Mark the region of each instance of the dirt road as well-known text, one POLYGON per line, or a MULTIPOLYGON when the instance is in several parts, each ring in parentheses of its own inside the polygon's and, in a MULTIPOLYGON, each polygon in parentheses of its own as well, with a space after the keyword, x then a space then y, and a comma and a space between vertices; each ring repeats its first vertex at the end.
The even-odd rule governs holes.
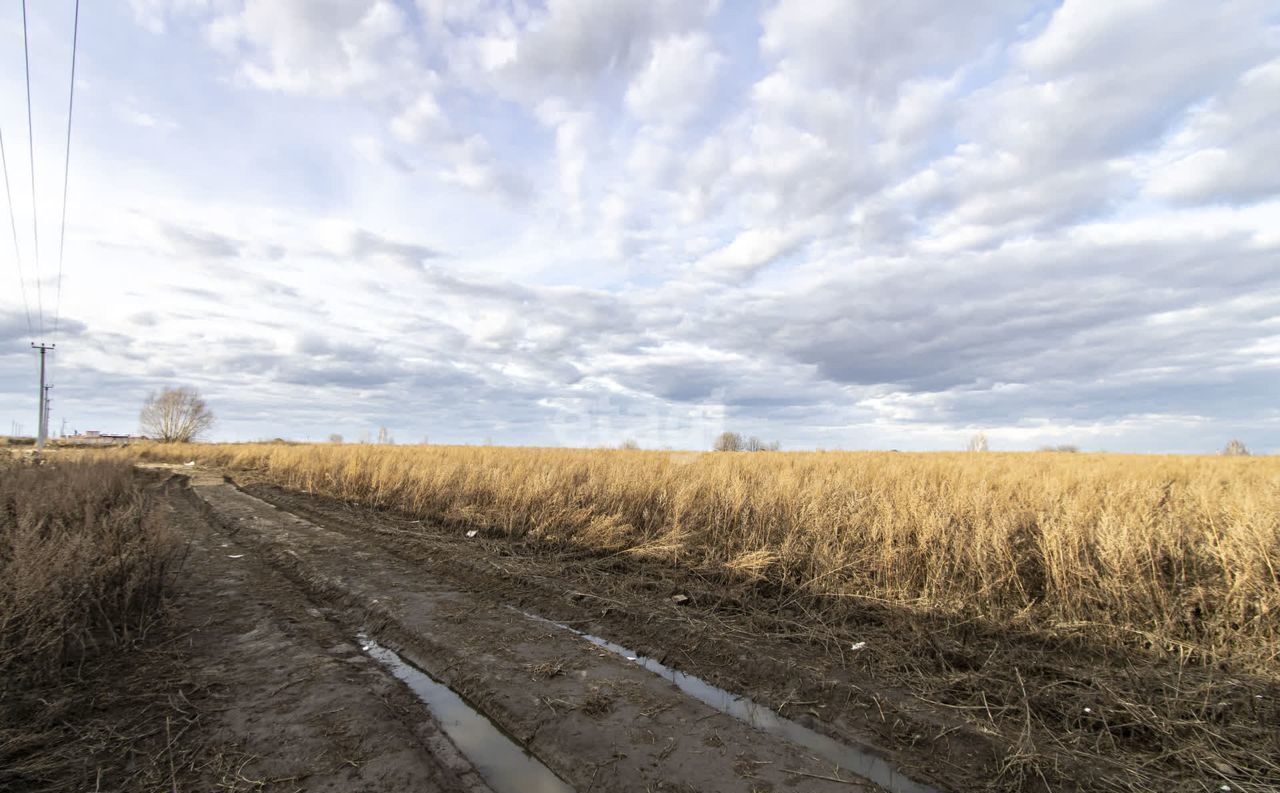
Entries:
MULTIPOLYGON (((771 714, 661 665, 657 650, 650 659, 581 635, 596 625, 584 616, 635 609, 526 570, 517 571, 500 546, 478 537, 440 537, 404 546, 392 525, 352 527, 336 512, 323 516, 314 502, 307 517, 279 491, 271 504, 240 489, 215 472, 186 471, 167 485, 173 518, 191 543, 177 608, 190 635, 192 657, 221 700, 214 719, 201 725, 200 741, 233 745, 239 762, 206 767, 206 779, 266 790, 629 791, 839 791, 880 789, 851 770, 857 768, 905 793, 922 790, 883 759, 770 715, 766 726, 793 730, 788 741, 721 710, 771 714), (447 697, 454 691, 468 703, 443 712, 444 731, 419 696, 434 684, 447 697)), ((611 634, 653 648, 653 634, 611 634)), ((659 592, 654 599, 678 614, 682 604, 659 592)), ((669 653, 694 647, 675 635, 669 653)), ((798 697, 792 716, 813 704, 798 697)), ((755 665, 745 653, 737 663, 755 665)))
POLYGON ((193 731, 170 740, 196 743, 194 763, 187 782, 202 788, 231 790, 384 791, 464 791, 479 793, 490 789, 432 720, 424 717, 419 701, 356 646, 352 632, 329 618, 282 574, 264 563, 205 513, 181 483, 173 482, 164 503, 173 527, 184 535, 186 550, 173 607, 175 632, 191 677, 190 687, 205 694, 193 707, 201 716, 193 731))

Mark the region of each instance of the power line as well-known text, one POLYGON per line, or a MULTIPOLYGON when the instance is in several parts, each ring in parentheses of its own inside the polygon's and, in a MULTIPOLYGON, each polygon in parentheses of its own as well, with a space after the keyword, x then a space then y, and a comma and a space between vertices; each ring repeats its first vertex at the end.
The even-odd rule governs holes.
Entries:
POLYGON ((30 79, 27 10, 26 0, 22 0, 24 48, 24 57, 28 122, 32 210, 34 264, 40 334, 44 336, 44 325, 40 271, 38 232, 38 206, 36 196, 36 182, 34 152, 34 142, 30 79))
POLYGON ((18 273, 20 281, 23 304, 29 335, 34 335, 27 295, 25 276, 23 272, 22 260, 16 227, 16 222, 9 181, 2 131, 0 129, 0 168, 3 172, 3 176, 6 196, 10 217, 13 243, 18 273))
POLYGON ((58 257, 58 271, 53 330, 55 338, 58 331, 60 315, 60 299, 62 283, 63 260, 69 175, 69 163, 75 90, 76 61, 78 38, 78 25, 80 0, 76 0, 73 28, 73 38, 70 83, 64 161, 64 179, 58 257))

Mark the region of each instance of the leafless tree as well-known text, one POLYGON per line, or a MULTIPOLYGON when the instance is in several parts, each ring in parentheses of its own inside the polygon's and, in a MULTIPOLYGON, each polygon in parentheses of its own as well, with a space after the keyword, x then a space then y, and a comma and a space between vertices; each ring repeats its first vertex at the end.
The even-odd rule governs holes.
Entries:
POLYGON ((1228 456, 1249 456, 1250 452, 1243 442, 1237 439, 1233 439, 1222 449, 1222 454, 1228 456))
POLYGON ((744 447, 744 439, 739 433, 726 431, 721 433, 715 440, 713 447, 713 451, 741 451, 744 447))
POLYGON ((641 448, 639 444, 635 439, 629 438, 623 441, 619 446, 620 449, 627 450, 637 450, 641 448))
POLYGON ((987 436, 982 431, 972 436, 968 442, 967 451, 972 452, 988 452, 989 446, 987 436))
POLYGON ((377 443, 381 445, 393 445, 395 442, 389 431, 385 426, 381 426, 378 431, 377 439, 377 443))
POLYGON ((197 439, 211 428, 215 421, 215 416, 194 388, 183 387, 165 388, 148 396, 140 413, 140 426, 143 434, 163 442, 189 442, 197 439))
POLYGON ((344 436, 338 433, 334 433, 329 435, 328 439, 330 443, 337 444, 342 444, 344 441, 344 436))

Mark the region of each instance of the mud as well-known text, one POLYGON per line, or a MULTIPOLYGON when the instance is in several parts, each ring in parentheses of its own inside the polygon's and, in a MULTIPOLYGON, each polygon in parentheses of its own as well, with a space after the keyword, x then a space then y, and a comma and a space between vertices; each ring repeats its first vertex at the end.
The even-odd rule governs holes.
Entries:
POLYGON ((201 719, 179 739, 200 746, 199 761, 184 773, 175 770, 171 790, 406 791, 485 793, 490 790, 403 685, 358 649, 351 636, 219 524, 208 520, 172 483, 166 505, 172 525, 187 538, 186 552, 172 603, 173 621, 170 630, 179 636, 191 687, 202 692, 189 706, 201 719))
POLYGON ((284 573, 309 599, 330 609, 343 624, 358 625, 413 665, 458 693, 578 791, 765 791, 782 789, 798 791, 875 790, 875 786, 791 743, 766 734, 685 694, 668 682, 567 632, 527 618, 490 600, 457 589, 376 544, 353 542, 351 537, 277 509, 214 476, 194 474, 190 488, 215 520, 257 559, 284 573))
MULTIPOLYGON (((866 673, 860 652, 847 649, 859 639, 870 638, 873 652, 881 652, 874 624, 863 634, 830 636, 799 624, 800 613, 739 610, 737 592, 693 574, 622 559, 599 559, 570 550, 557 551, 430 529, 415 520, 250 481, 240 483, 244 491, 325 528, 335 545, 381 550, 412 566, 419 577, 429 577, 489 608, 514 607, 618 643, 725 690, 761 703, 800 726, 881 762, 886 775, 946 790, 1041 789, 1035 781, 998 780, 1004 761, 988 737, 941 708, 927 706, 888 679, 866 673)), ((1052 789, 1069 791, 1076 786, 1068 781, 1052 789)))
POLYGON ((879 785, 890 793, 940 793, 937 789, 913 780, 901 773, 883 757, 858 746, 840 742, 788 719, 746 697, 739 696, 710 684, 695 676, 668 667, 657 660, 610 641, 537 616, 524 613, 526 617, 572 632, 594 645, 602 648, 672 682, 681 691, 716 709, 765 732, 782 738, 833 764, 837 768, 847 769, 879 785))

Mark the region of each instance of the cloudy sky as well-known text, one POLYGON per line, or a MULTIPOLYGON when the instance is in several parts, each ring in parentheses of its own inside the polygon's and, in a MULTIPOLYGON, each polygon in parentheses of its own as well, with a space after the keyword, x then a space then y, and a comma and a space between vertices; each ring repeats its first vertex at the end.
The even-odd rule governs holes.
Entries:
POLYGON ((55 340, 53 428, 133 431, 144 394, 163 384, 196 385, 219 414, 218 439, 361 437, 385 425, 399 441, 596 445, 633 437, 646 446, 700 447, 722 427, 780 440, 785 447, 955 449, 979 429, 1004 450, 1067 442, 1110 451, 1213 451, 1237 435, 1257 451, 1280 451, 1280 9, 1276 0, 974 1, 716 0, 119 0, 82 8, 62 297, 57 300, 58 236, 73 0, 41 0, 29 9, 40 279, 36 285, 19 3, 0 7, 0 115, 26 287, 25 304, 3 204, 0 215, 0 432, 36 426, 33 339, 55 340))

